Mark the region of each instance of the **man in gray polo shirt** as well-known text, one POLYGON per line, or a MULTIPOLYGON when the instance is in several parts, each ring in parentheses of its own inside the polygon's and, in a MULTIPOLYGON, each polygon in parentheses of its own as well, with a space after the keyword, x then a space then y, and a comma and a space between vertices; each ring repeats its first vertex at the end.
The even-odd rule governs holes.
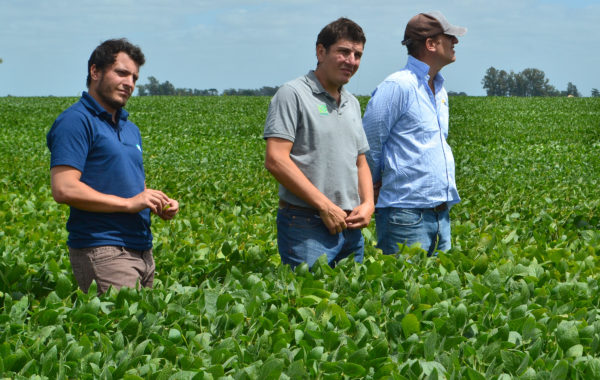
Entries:
POLYGON ((274 96, 269 107, 264 133, 267 142, 265 166, 279 182, 279 207, 277 217, 278 245, 282 263, 294 267, 303 262, 311 266, 324 253, 330 266, 354 253, 354 259, 361 263, 364 255, 364 242, 360 229, 367 226, 374 210, 371 174, 365 156, 369 148, 362 126, 360 105, 356 98, 343 88, 358 69, 366 40, 361 27, 349 19, 341 18, 324 27, 319 34, 316 42, 317 68, 306 75, 284 84, 274 96))

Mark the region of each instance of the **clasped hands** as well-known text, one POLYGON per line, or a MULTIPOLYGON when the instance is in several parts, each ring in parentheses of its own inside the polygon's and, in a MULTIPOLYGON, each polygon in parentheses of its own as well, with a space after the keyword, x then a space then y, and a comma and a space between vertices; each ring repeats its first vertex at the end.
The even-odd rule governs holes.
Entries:
POLYGON ((320 216, 330 233, 333 234, 339 233, 346 229, 360 229, 366 227, 370 222, 371 216, 374 211, 373 203, 367 202, 358 206, 348 213, 335 205, 330 206, 329 208, 320 212, 320 216))

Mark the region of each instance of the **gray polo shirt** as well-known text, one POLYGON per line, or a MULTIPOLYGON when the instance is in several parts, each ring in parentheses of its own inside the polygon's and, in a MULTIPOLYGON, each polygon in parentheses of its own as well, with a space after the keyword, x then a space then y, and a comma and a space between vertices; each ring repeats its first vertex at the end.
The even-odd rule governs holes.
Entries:
MULTIPOLYGON (((264 138, 276 137, 292 141, 293 145, 290 155, 292 160, 312 183, 335 204, 345 210, 351 210, 360 204, 358 189, 358 173, 356 163, 359 154, 363 154, 369 150, 367 140, 362 126, 360 104, 354 96, 342 88, 340 106, 335 100, 321 85, 312 69, 308 74, 284 84, 271 100, 264 131, 264 138)), ((279 191, 280 199, 297 206, 312 207, 280 184, 279 191)))

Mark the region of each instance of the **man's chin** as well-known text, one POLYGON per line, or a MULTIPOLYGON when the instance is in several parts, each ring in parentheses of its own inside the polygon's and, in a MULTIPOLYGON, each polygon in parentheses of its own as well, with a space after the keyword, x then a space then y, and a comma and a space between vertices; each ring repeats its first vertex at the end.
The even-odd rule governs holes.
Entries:
POLYGON ((130 97, 119 97, 113 100, 113 106, 116 108, 121 108, 125 106, 129 98, 130 97))
POLYGON ((109 106, 114 109, 117 110, 125 106, 126 104, 126 100, 124 101, 119 100, 115 99, 113 99, 109 102, 109 106))
POLYGON ((348 83, 350 80, 352 76, 342 76, 344 77, 340 78, 339 82, 340 86, 342 86, 348 83))

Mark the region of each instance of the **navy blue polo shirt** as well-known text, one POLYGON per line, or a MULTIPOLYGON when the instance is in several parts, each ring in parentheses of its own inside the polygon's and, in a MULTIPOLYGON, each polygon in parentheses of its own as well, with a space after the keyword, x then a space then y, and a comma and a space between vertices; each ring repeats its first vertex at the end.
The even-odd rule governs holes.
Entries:
MULTIPOLYGON (((118 110, 116 126, 112 121, 112 115, 105 110, 87 92, 83 92, 81 99, 62 113, 56 120, 47 135, 47 145, 51 153, 50 167, 64 165, 72 167, 81 172, 81 181, 101 193, 114 195, 125 198, 131 198, 145 189, 145 177, 143 164, 141 136, 138 127, 127 119, 128 113, 123 109, 118 110)), ((131 249, 145 250, 152 248, 152 235, 150 229, 150 209, 145 209, 137 213, 101 213, 84 211, 71 206, 67 227, 69 235, 67 244, 73 248, 83 248, 108 245, 123 246, 131 249)))

